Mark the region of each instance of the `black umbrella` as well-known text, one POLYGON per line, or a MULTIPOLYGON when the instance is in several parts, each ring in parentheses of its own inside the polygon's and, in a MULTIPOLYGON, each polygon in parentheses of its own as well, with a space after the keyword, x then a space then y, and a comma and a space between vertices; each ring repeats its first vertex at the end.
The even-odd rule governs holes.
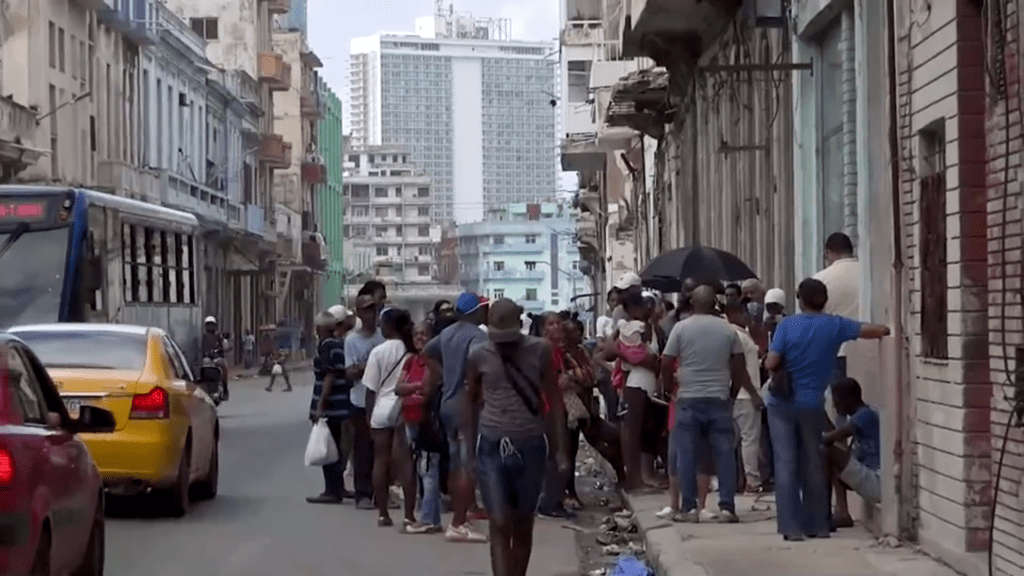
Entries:
POLYGON ((718 284, 722 281, 739 281, 758 277, 742 260, 732 254, 721 250, 700 246, 694 246, 672 250, 664 253, 653 259, 640 274, 643 286, 668 293, 681 292, 683 279, 691 278, 699 284, 718 284))

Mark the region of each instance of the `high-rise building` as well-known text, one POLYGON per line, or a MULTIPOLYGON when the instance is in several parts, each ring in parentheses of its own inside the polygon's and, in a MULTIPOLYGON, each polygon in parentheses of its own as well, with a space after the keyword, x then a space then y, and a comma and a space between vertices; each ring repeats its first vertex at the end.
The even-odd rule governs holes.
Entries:
POLYGON ((432 177, 436 202, 432 216, 438 223, 482 221, 486 208, 551 199, 557 192, 558 168, 556 124, 558 59, 554 43, 510 41, 507 22, 461 16, 423 18, 417 22, 418 34, 384 34, 351 41, 351 127, 354 146, 395 145, 408 149, 412 160, 432 177))

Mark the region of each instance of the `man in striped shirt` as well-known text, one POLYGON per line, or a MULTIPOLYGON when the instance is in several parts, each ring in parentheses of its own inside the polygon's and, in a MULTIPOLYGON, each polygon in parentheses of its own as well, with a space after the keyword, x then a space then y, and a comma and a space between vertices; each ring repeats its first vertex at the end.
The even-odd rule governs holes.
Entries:
POLYGON ((321 504, 340 504, 344 498, 352 496, 344 487, 344 473, 347 460, 342 449, 342 427, 345 420, 353 416, 354 410, 350 397, 351 383, 346 376, 345 367, 344 337, 351 325, 348 310, 323 311, 315 318, 316 330, 319 341, 314 366, 315 383, 312 396, 310 412, 312 423, 324 418, 338 448, 339 458, 337 462, 322 467, 326 489, 321 495, 306 498, 307 502, 321 504))

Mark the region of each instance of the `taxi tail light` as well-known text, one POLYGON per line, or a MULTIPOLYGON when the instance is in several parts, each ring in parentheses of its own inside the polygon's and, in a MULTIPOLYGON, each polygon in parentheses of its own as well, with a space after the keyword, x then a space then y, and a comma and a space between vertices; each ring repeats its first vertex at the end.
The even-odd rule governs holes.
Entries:
POLYGON ((0 487, 10 486, 13 481, 15 472, 15 465, 13 455, 6 449, 0 447, 0 487))
POLYGON ((156 387, 145 394, 137 394, 133 397, 132 402, 130 416, 131 419, 162 419, 169 418, 169 394, 164 388, 156 387))

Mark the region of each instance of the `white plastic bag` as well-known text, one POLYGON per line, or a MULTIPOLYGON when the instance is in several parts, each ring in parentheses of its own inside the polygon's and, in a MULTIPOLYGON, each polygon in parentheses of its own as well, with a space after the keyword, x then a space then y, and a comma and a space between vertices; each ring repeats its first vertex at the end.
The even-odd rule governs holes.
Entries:
POLYGON ((283 366, 279 363, 275 363, 272 368, 272 374, 276 376, 280 376, 283 375, 284 371, 283 366))
POLYGON ((335 463, 339 460, 339 455, 337 446, 329 430, 326 419, 320 418, 313 427, 308 441, 305 453, 305 462, 306 466, 324 466, 335 463))

